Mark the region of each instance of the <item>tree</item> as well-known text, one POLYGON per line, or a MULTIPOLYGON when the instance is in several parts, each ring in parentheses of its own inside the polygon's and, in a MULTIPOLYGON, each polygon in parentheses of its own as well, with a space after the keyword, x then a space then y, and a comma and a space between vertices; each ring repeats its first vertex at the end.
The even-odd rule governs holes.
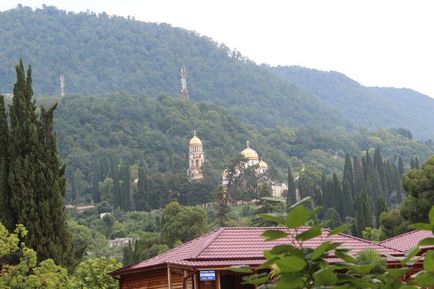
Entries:
POLYGON ((353 201, 354 190, 353 169, 351 159, 349 155, 350 154, 346 154, 343 174, 342 185, 342 196, 341 194, 342 202, 342 217, 350 216, 354 216, 353 205, 352 207, 353 201))
POLYGON ((71 285, 72 289, 117 289, 119 286, 118 281, 110 276, 109 273, 113 271, 122 267, 122 264, 118 262, 113 258, 91 258, 83 260, 77 267, 71 279, 71 285))
POLYGON ((148 189, 148 182, 144 167, 143 166, 143 165, 138 168, 138 170, 137 189, 136 198, 136 209, 139 210, 149 210, 148 189))
POLYGON ((186 207, 182 206, 176 202, 172 202, 164 207, 161 225, 161 240, 171 248, 178 240, 185 242, 193 239, 201 235, 206 232, 207 219, 205 211, 199 207, 186 207))
POLYGON ((401 216, 400 211, 400 210, 396 208, 394 209, 389 210, 391 211, 383 212, 380 216, 379 223, 381 231, 383 232, 383 236, 381 236, 385 239, 402 234, 408 230, 408 222, 401 216))
POLYGON ((364 231, 366 227, 372 227, 373 225, 373 218, 372 213, 371 202, 368 198, 368 196, 364 193, 357 197, 355 204, 356 218, 356 230, 357 236, 361 237, 362 235, 363 229, 364 231))
POLYGON ((9 174, 9 130, 7 116, 5 108, 4 96, 0 95, 0 208, 2 208, 0 211, 0 222, 4 224, 9 230, 13 229, 15 222, 15 215, 14 217, 11 201, 12 198, 8 180, 9 174))
POLYGON ((227 192, 223 186, 219 186, 216 191, 215 193, 215 197, 217 204, 216 222, 220 227, 225 226, 226 223, 229 219, 228 215, 230 211, 229 203, 229 199, 227 195, 227 192))
POLYGON ((365 177, 364 175, 362 166, 359 160, 356 156, 353 156, 353 173, 354 191, 354 195, 355 197, 360 194, 364 192, 365 192, 365 177))
POLYGON ((0 226, 0 252, 0 288, 19 289, 37 289, 41 288, 52 289, 68 289, 69 278, 67 270, 55 264, 52 259, 46 259, 38 264, 37 259, 36 252, 26 246, 22 240, 27 234, 27 230, 21 225, 17 226, 13 233, 10 233, 1 223, 0 226), (9 260, 17 260, 15 263, 9 260))
POLYGON ((402 217, 410 223, 418 223, 427 221, 427 215, 433 203, 434 205, 434 156, 430 158, 422 165, 421 169, 413 169, 406 173, 403 178, 403 186, 406 192, 406 197, 400 209, 402 217))
POLYGON ((288 167, 287 179, 288 185, 287 195, 286 197, 287 207, 289 207, 297 202, 296 197, 296 187, 293 176, 292 175, 291 169, 292 168, 288 167))
POLYGON ((39 116, 36 112, 35 102, 32 97, 32 71, 30 65, 26 74, 22 60, 16 67, 17 80, 14 86, 14 94, 10 108, 10 133, 8 149, 10 162, 8 179, 10 188, 12 213, 16 218, 15 222, 25 225, 29 232, 26 238, 26 244, 37 252, 40 261, 51 257, 57 263, 72 269, 76 264, 76 260, 81 258, 82 252, 75 251, 71 242, 71 237, 67 228, 64 209, 64 200, 66 188, 65 167, 59 159, 53 123, 53 115, 56 108, 56 104, 47 109, 41 106, 39 116))

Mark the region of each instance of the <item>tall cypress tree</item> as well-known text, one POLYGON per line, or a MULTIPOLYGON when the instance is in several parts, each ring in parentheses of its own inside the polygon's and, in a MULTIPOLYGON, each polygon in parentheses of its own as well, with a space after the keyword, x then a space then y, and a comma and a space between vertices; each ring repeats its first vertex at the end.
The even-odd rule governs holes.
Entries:
POLYGON ((11 205, 11 195, 8 178, 9 174, 9 131, 6 111, 5 106, 4 97, 0 94, 0 209, 0 222, 6 226, 8 230, 12 231, 16 222, 14 212, 11 205))
POLYGON ((363 168, 359 160, 355 155, 353 158, 353 173, 354 191, 354 195, 356 196, 364 192, 365 190, 365 177, 363 172, 363 168))
POLYGON ((138 169, 137 191, 136 200, 136 209, 141 211, 144 210, 149 210, 149 205, 147 185, 147 179, 144 167, 141 165, 138 169))
POLYGON ((336 173, 333 173, 333 194, 332 201, 334 205, 333 206, 339 214, 341 217, 341 219, 345 217, 344 215, 344 211, 342 197, 342 191, 341 186, 336 173))
POLYGON ((342 187, 342 196, 341 194, 342 202, 342 217, 349 216, 353 216, 353 200, 352 202, 353 196, 353 170, 351 160, 349 154, 346 154, 343 174, 342 187))
POLYGON ((11 205, 17 223, 23 224, 29 231, 26 240, 27 245, 37 252, 39 260, 51 258, 58 264, 65 266, 71 269, 76 265, 76 258, 80 258, 81 252, 73 248, 66 222, 64 207, 64 198, 66 187, 64 174, 65 168, 58 156, 53 125, 53 115, 56 105, 47 110, 41 107, 41 114, 37 117, 35 103, 33 99, 31 68, 29 67, 26 77, 22 60, 16 67, 17 81, 14 86, 14 94, 12 104, 10 108, 10 120, 9 155, 10 160, 9 173, 9 182, 11 198, 11 205))
POLYGON ((287 196, 286 200, 287 204, 287 207, 289 207, 297 202, 296 197, 296 187, 293 176, 292 175, 291 169, 289 166, 288 171, 287 179, 288 185, 287 196))

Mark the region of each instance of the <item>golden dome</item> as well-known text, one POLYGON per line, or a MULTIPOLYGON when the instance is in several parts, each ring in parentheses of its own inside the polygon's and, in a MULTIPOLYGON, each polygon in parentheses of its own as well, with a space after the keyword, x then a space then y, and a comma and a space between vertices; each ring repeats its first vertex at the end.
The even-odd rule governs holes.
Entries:
POLYGON ((263 162, 262 158, 258 165, 260 169, 261 168, 268 169, 268 165, 264 160, 263 162))
POLYGON ((245 158, 249 160, 258 160, 259 158, 257 152, 249 147, 249 143, 247 140, 247 148, 245 148, 242 152, 241 150, 241 155, 245 158))
POLYGON ((202 143, 200 139, 196 136, 196 131, 194 131, 194 135, 191 139, 189 143, 191 145, 202 145, 202 143))

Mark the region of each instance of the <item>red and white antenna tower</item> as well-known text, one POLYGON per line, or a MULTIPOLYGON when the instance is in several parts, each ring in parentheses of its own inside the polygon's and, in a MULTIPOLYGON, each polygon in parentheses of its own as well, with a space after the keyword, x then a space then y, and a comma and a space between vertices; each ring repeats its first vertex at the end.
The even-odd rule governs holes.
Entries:
POLYGON ((60 94, 63 98, 64 95, 65 83, 65 78, 63 74, 61 75, 60 76, 60 94))
POLYGON ((187 85, 186 74, 186 69, 184 63, 181 68, 181 95, 182 97, 187 99, 189 98, 188 93, 187 85))

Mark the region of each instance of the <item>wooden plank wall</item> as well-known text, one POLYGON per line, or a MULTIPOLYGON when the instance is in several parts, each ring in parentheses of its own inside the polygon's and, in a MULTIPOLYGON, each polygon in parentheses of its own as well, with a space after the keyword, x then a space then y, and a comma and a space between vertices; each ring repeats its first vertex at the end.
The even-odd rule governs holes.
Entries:
MULTIPOLYGON (((168 289, 168 280, 167 269, 161 269, 159 270, 143 272, 133 274, 125 275, 121 276, 120 289, 168 289)), ((183 289, 183 285, 184 275, 182 271, 176 270, 171 270, 172 289, 183 289)), ((191 283, 192 282, 188 282, 189 288, 192 288, 191 283)))
MULTIPOLYGON (((167 277, 167 269, 162 269, 160 270, 150 271, 146 272, 142 272, 134 274, 125 275, 121 276, 120 289, 166 289, 168 284, 167 277)), ((182 289, 182 284, 181 287, 182 289)))

